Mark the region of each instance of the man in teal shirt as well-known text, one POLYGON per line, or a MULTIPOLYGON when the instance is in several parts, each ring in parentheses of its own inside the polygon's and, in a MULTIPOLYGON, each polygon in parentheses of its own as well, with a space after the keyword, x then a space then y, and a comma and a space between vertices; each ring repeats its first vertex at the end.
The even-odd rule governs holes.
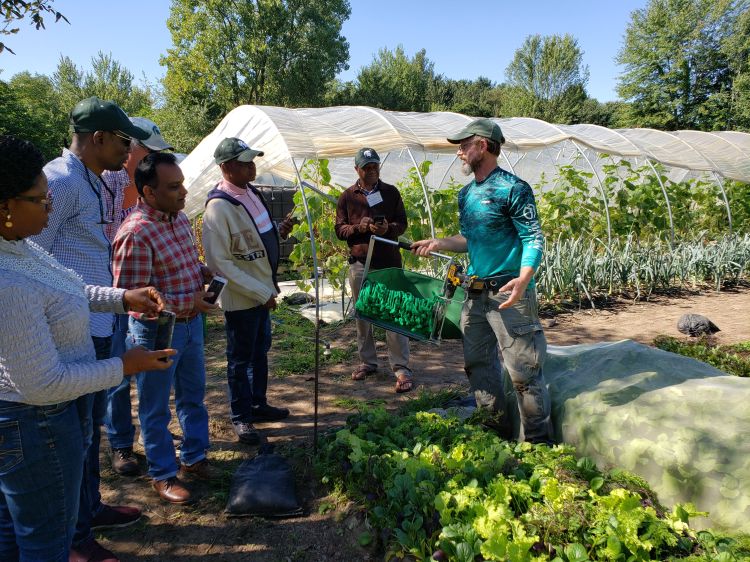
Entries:
POLYGON ((547 344, 538 316, 538 308, 533 276, 541 261, 544 243, 532 190, 526 182, 499 167, 497 161, 504 139, 500 126, 485 118, 473 121, 448 141, 459 145, 458 152, 464 174, 474 174, 474 180, 462 188, 458 195, 460 234, 447 238, 416 241, 411 247, 417 255, 425 256, 434 251, 468 252, 470 264, 467 273, 477 277, 462 311, 461 325, 463 334, 465 370, 479 406, 503 415, 500 423, 508 430, 500 356, 514 386, 525 441, 551 443, 550 398, 542 372, 547 344))

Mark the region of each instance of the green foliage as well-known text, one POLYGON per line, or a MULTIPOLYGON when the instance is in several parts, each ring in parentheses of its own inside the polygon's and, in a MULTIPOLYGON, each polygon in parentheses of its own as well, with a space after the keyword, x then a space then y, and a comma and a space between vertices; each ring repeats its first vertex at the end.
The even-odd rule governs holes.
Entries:
POLYGON ((173 0, 167 25, 172 36, 173 46, 159 62, 168 69, 164 82, 167 100, 192 106, 202 104, 209 107, 211 119, 219 118, 241 104, 262 104, 292 107, 320 105, 327 83, 340 71, 347 68, 348 44, 341 32, 342 23, 349 17, 350 7, 347 0, 258 0, 228 3, 222 0, 173 0))
POLYGON ((692 556, 709 561, 722 550, 737 559, 746 552, 732 539, 719 537, 722 546, 698 538, 689 525, 689 518, 700 515, 691 505, 679 506, 667 513, 651 500, 653 494, 637 476, 629 480, 621 473, 601 472, 590 459, 576 458, 574 448, 564 445, 552 447, 509 443, 475 425, 414 410, 396 415, 378 407, 350 416, 345 428, 326 437, 318 467, 326 482, 333 484, 368 508, 368 519, 379 532, 387 558, 427 560, 437 551, 447 560, 573 561, 590 560, 674 560, 692 556))
POLYGON ((746 15, 739 17, 747 8, 745 0, 651 0, 645 8, 634 11, 625 33, 624 43, 616 61, 625 67, 616 90, 624 100, 632 102, 628 109, 632 126, 651 127, 666 130, 688 129, 709 130, 732 128, 735 124, 733 103, 739 102, 742 107, 747 107, 747 94, 734 80, 747 77, 747 39, 750 35, 746 15))
POLYGON ((399 45, 395 50, 381 49, 370 65, 362 68, 357 76, 356 97, 357 103, 389 110, 404 111, 425 111, 429 109, 428 91, 430 84, 434 77, 433 63, 426 57, 426 50, 422 49, 410 58, 405 54, 403 46, 399 45))
MULTIPOLYGON (((273 342, 270 361, 273 374, 280 377, 310 372, 315 368, 314 323, 302 316, 293 308, 282 302, 272 314, 273 342)), ((330 355, 325 355, 321 352, 319 359, 321 366, 345 362, 349 360, 355 350, 354 344, 346 348, 330 348, 330 355)), ((324 347, 326 340, 334 334, 336 326, 321 327, 320 340, 321 351, 324 347)))
POLYGON ((729 374, 742 377, 750 377, 750 356, 744 357, 737 353, 750 351, 750 342, 746 342, 732 346, 720 346, 703 339, 696 341, 682 341, 676 338, 662 335, 655 338, 654 345, 663 350, 697 359, 714 366, 729 374))
MULTIPOLYGON (((55 16, 55 24, 61 19, 68 23, 68 19, 61 13, 55 10, 52 6, 55 0, 2 0, 0 3, 0 14, 2 14, 2 23, 0 23, 0 35, 12 35, 18 33, 20 28, 14 27, 17 23, 26 19, 30 20, 30 24, 34 26, 37 30, 46 28, 44 18, 47 14, 55 16)), ((2 42, 0 42, 0 53, 7 50, 11 55, 15 52, 2 42)))
POLYGON ((587 97, 585 89, 589 76, 588 67, 583 64, 583 54, 572 34, 544 36, 538 35, 528 36, 521 47, 517 49, 511 62, 506 69, 507 84, 508 88, 502 104, 502 114, 508 116, 531 116, 555 123, 568 123, 576 121, 576 115, 579 107, 587 97))
MULTIPOLYGON (((327 195, 305 188, 305 192, 316 246, 317 265, 333 288, 344 290, 348 272, 348 248, 345 242, 338 239, 335 232, 336 201, 345 188, 331 185, 331 177, 328 167, 328 159, 309 160, 300 171, 303 180, 310 180, 314 185, 328 190, 327 195)), ((313 278, 312 246, 310 242, 310 227, 307 221, 301 191, 295 191, 293 216, 298 220, 290 235, 298 241, 289 257, 292 266, 299 274, 303 281, 298 282, 301 288, 308 289, 304 281, 313 278)))
MULTIPOLYGON (((729 228, 725 204, 719 188, 715 182, 698 178, 675 183, 665 175, 661 166, 655 166, 658 178, 649 166, 634 167, 628 160, 607 160, 607 155, 599 155, 603 161, 601 179, 607 200, 613 238, 622 238, 631 235, 637 237, 668 238, 670 234, 669 214, 660 179, 669 197, 676 239, 689 238, 700 230, 715 236, 725 235, 729 228)), ((592 238, 607 239, 607 225, 603 200, 593 173, 571 164, 558 168, 558 174, 550 184, 544 175, 534 189, 542 194, 537 197, 537 205, 545 234, 548 238, 586 236, 592 238)), ((750 185, 738 182, 724 182, 732 213, 734 232, 747 232, 750 228, 750 185)))
POLYGON ((666 290, 676 288, 692 289, 698 286, 711 285, 717 292, 725 284, 735 284, 746 277, 750 267, 750 235, 722 237, 715 241, 699 235, 693 240, 679 241, 673 246, 659 239, 637 239, 632 236, 617 238, 609 245, 605 241, 583 237, 548 239, 542 263, 536 275, 538 293, 547 301, 581 300, 583 296, 626 293, 639 298, 648 298, 655 289, 666 290))

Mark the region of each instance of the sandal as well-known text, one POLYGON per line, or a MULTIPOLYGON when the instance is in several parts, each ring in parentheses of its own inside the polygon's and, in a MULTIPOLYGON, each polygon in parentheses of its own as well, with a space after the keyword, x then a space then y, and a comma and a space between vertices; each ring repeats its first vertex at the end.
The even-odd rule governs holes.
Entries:
POLYGON ((413 388, 413 381, 411 376, 407 374, 402 372, 397 375, 397 380, 395 388, 395 393, 403 393, 410 392, 413 388))
POLYGON ((352 380, 363 380, 369 375, 375 373, 377 369, 365 364, 361 364, 352 372, 351 376, 352 380))

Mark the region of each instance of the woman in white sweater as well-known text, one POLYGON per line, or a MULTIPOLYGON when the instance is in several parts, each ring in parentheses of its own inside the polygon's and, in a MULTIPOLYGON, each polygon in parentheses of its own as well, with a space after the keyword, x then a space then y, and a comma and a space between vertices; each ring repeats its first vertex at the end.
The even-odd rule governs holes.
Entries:
POLYGON ((124 376, 142 371, 168 368, 175 350, 149 351, 142 348, 131 349, 121 357, 97 361, 89 331, 89 310, 125 313, 128 309, 153 315, 163 308, 161 297, 152 287, 131 291, 85 285, 76 273, 65 268, 26 237, 39 233, 45 227, 52 204, 43 172, 44 156, 30 143, 4 135, 0 140, 0 318, 0 560, 67 560, 77 517, 83 458, 82 432, 73 398, 117 385, 124 376))

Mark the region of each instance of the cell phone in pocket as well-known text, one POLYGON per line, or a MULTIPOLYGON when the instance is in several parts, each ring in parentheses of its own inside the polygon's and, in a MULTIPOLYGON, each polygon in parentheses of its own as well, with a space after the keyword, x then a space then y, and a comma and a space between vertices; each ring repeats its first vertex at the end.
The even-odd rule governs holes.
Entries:
MULTIPOLYGON (((171 347, 174 328, 176 318, 176 314, 170 311, 165 310, 160 312, 157 321, 157 329, 154 346, 154 350, 168 349, 171 347)), ((167 362, 168 358, 160 358, 161 361, 167 362)))
POLYGON ((375 215, 373 218, 374 222, 377 224, 382 224, 384 221, 385 223, 385 216, 383 215, 375 215))
POLYGON ((227 281, 225 278, 218 276, 214 276, 207 289, 207 292, 213 293, 213 295, 204 299, 207 302, 214 304, 223 289, 227 283, 227 281))

